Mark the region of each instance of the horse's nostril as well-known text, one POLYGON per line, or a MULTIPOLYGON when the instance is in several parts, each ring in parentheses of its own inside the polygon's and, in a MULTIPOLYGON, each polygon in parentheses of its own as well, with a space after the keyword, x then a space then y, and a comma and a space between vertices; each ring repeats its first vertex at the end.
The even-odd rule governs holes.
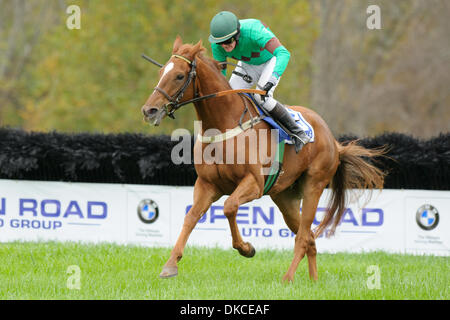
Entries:
POLYGON ((154 116, 158 111, 158 108, 152 107, 148 109, 147 108, 143 108, 143 112, 145 116, 150 117, 154 116))
POLYGON ((151 108, 149 111, 149 115, 153 115, 157 113, 158 111, 158 109, 156 108, 151 108))

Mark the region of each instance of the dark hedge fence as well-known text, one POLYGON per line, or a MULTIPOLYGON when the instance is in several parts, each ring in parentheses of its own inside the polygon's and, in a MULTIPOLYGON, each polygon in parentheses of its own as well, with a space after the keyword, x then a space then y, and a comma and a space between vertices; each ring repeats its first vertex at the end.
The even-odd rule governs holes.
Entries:
MULTIPOLYGON (((141 134, 89 134, 85 133, 75 134, 26 132, 18 129, 0 128, 0 179, 10 179, 110 183, 145 184, 189 186, 194 185, 196 174, 193 165, 175 165, 171 160, 171 150, 179 141, 171 141, 170 136, 148 136, 141 134)), ((376 148, 387 144, 390 149, 387 158, 377 159, 375 165, 388 172, 385 182, 385 188, 394 189, 415 189, 450 190, 450 132, 428 140, 420 140, 406 135, 395 133, 387 133, 371 138, 361 139, 359 143, 367 148, 376 148)), ((358 138, 354 136, 341 136, 338 141, 345 142, 358 138)))

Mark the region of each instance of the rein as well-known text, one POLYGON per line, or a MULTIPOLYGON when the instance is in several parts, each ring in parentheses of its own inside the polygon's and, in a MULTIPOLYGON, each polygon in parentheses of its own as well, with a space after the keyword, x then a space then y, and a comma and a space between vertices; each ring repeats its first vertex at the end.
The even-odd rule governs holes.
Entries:
MULTIPOLYGON (((154 89, 166 97, 165 98, 169 100, 169 102, 163 105, 163 109, 170 118, 175 119, 174 112, 183 106, 188 104, 193 103, 212 98, 219 97, 229 94, 240 93, 247 93, 265 95, 266 91, 259 90, 255 89, 242 89, 226 90, 211 94, 203 96, 199 96, 195 84, 195 79, 197 74, 196 69, 197 65, 195 60, 191 61, 183 56, 175 54, 171 56, 182 60, 188 63, 191 67, 188 78, 179 90, 172 96, 171 96, 164 90, 158 87, 154 89), (187 88, 191 82, 193 82, 194 90, 194 98, 183 102, 180 102, 187 88)), ((163 66, 152 59, 144 55, 142 55, 145 59, 152 63, 162 67, 163 66)))

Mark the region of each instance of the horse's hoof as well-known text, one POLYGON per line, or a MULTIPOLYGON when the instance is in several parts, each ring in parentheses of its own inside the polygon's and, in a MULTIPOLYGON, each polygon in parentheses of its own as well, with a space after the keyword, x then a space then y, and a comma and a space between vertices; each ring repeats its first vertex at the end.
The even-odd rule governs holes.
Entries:
POLYGON ((177 276, 178 272, 178 270, 177 266, 173 267, 163 267, 163 269, 159 276, 161 278, 166 279, 164 278, 169 278, 177 276))
POLYGON ((238 250, 241 255, 248 258, 252 258, 255 255, 256 251, 254 247, 253 247, 251 243, 246 242, 245 244, 249 246, 249 250, 247 251, 242 250, 240 249, 238 250))
POLYGON ((289 284, 293 282, 294 278, 295 277, 288 275, 290 274, 285 274, 282 279, 282 282, 285 283, 289 284))

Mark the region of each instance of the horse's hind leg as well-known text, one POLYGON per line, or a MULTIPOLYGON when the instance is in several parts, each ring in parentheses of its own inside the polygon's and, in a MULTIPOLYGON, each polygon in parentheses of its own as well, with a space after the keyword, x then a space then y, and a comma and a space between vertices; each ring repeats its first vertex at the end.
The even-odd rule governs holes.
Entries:
POLYGON ((249 243, 243 241, 237 225, 236 218, 238 209, 241 204, 254 200, 260 196, 260 189, 253 175, 249 174, 242 180, 238 186, 225 202, 224 205, 224 213, 227 218, 228 219, 232 236, 232 242, 233 248, 237 249, 241 255, 249 258, 255 256, 255 248, 249 243))
POLYGON ((308 256, 310 277, 315 280, 317 279, 316 253, 315 242, 311 229, 311 225, 314 219, 320 197, 328 181, 320 180, 316 179, 312 176, 307 176, 303 190, 304 198, 303 200, 302 213, 300 220, 300 225, 296 237, 294 251, 294 258, 287 272, 283 277, 283 281, 293 281, 296 269, 306 253, 308 256))
POLYGON ((194 201, 192 206, 188 213, 186 214, 183 225, 182 230, 172 251, 170 257, 164 266, 160 276, 162 278, 167 278, 176 276, 178 272, 177 263, 182 258, 183 252, 189 236, 200 218, 206 212, 213 202, 217 200, 221 195, 214 186, 203 181, 202 179, 198 178, 194 187, 194 201))
POLYGON ((279 193, 270 196, 279 209, 283 215, 284 220, 286 224, 293 233, 297 234, 300 224, 300 206, 302 195, 297 183, 291 187, 279 193))
POLYGON ((310 236, 309 238, 307 252, 306 252, 308 259, 308 266, 310 279, 315 281, 318 280, 317 261, 316 262, 317 251, 316 247, 314 234, 312 230, 310 230, 310 236))
MULTIPOLYGON (((301 218, 300 211, 300 205, 302 196, 301 185, 301 180, 292 187, 272 196, 271 197, 282 213, 285 221, 290 230, 296 235, 299 230, 301 218)), ((306 252, 308 259, 309 271, 309 275, 312 280, 317 280, 318 276, 317 272, 316 257, 316 249, 314 237, 311 230, 311 235, 309 238, 306 252)))

